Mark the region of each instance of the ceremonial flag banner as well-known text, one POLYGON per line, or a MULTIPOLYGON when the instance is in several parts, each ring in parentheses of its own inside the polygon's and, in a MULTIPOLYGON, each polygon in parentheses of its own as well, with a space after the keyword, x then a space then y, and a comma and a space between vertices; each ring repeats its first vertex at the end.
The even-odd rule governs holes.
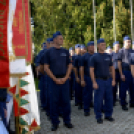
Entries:
POLYGON ((28 48, 28 55, 26 59, 28 63, 31 63, 32 61, 32 46, 31 33, 31 24, 30 17, 31 19, 30 15, 29 2, 29 0, 23 0, 24 2, 25 7, 24 5, 25 9, 25 14, 26 28, 26 33, 28 48))
POLYGON ((8 20, 9 6, 9 0, 0 0, 0 88, 4 87, 8 87, 10 86, 9 81, 9 57, 8 50, 7 35, 8 20))
POLYGON ((14 16, 12 29, 13 33, 13 40, 12 38, 14 53, 15 51, 15 55, 17 59, 19 58, 23 59, 21 58, 26 58, 26 57, 28 54, 28 50, 27 46, 28 47, 27 45, 26 32, 25 18, 24 5, 23 0, 17 0, 15 13, 14 16))

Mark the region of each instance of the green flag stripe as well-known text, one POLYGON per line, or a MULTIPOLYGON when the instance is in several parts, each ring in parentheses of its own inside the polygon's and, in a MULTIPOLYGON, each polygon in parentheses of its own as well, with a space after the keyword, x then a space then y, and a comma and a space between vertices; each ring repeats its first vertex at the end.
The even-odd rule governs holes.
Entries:
POLYGON ((22 99, 20 101, 20 106, 27 105, 25 104, 30 103, 26 100, 22 99))
POLYGON ((25 87, 23 86, 30 84, 26 81, 22 80, 20 80, 20 87, 25 87))
POLYGON ((28 125, 28 123, 21 118, 19 119, 20 125, 28 125))

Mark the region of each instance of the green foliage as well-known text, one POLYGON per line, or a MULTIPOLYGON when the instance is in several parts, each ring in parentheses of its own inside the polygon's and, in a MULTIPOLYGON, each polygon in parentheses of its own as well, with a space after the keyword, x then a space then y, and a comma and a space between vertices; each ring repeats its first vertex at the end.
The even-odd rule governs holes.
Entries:
MULTIPOLYGON (((52 37, 53 33, 57 31, 61 31, 64 37, 64 47, 68 48, 78 43, 81 44, 85 44, 89 41, 94 39, 94 26, 93 5, 92 0, 86 1, 88 0, 31 0, 32 6, 32 11, 35 13, 31 15, 34 19, 35 25, 34 31, 35 29, 34 41, 37 51, 39 51, 41 47, 41 45, 48 37, 52 37)), ((113 33, 113 0, 95 0, 96 4, 96 21, 97 39, 101 37, 105 38, 107 45, 111 45, 112 46, 114 40, 113 33)), ((116 33, 117 41, 118 39, 122 45, 122 39, 124 35, 130 35, 131 37, 131 27, 130 12, 129 1, 125 0, 116 0, 116 6, 115 10, 116 18, 116 33)))

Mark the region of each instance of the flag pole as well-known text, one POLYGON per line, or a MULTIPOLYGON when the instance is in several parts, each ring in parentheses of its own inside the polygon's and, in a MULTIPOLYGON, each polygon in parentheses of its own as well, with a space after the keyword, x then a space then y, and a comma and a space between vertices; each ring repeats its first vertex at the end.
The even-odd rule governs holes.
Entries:
POLYGON ((96 54, 97 52, 97 46, 96 33, 96 11, 95 4, 95 0, 93 0, 93 10, 94 22, 94 42, 95 46, 94 44, 95 50, 96 54))
POLYGON ((113 0, 113 33, 114 41, 116 41, 116 31, 115 18, 115 0, 113 0))
POLYGON ((130 7, 131 15, 131 33, 132 43, 134 41, 133 38, 133 4, 132 0, 129 0, 130 7))

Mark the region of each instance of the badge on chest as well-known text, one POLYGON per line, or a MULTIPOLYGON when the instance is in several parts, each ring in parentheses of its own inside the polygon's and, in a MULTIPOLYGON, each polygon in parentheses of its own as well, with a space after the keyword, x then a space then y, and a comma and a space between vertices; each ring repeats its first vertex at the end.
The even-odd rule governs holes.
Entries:
POLYGON ((67 56, 66 53, 61 53, 60 56, 67 56))
POLYGON ((105 61, 110 61, 110 59, 108 58, 106 58, 105 61))

